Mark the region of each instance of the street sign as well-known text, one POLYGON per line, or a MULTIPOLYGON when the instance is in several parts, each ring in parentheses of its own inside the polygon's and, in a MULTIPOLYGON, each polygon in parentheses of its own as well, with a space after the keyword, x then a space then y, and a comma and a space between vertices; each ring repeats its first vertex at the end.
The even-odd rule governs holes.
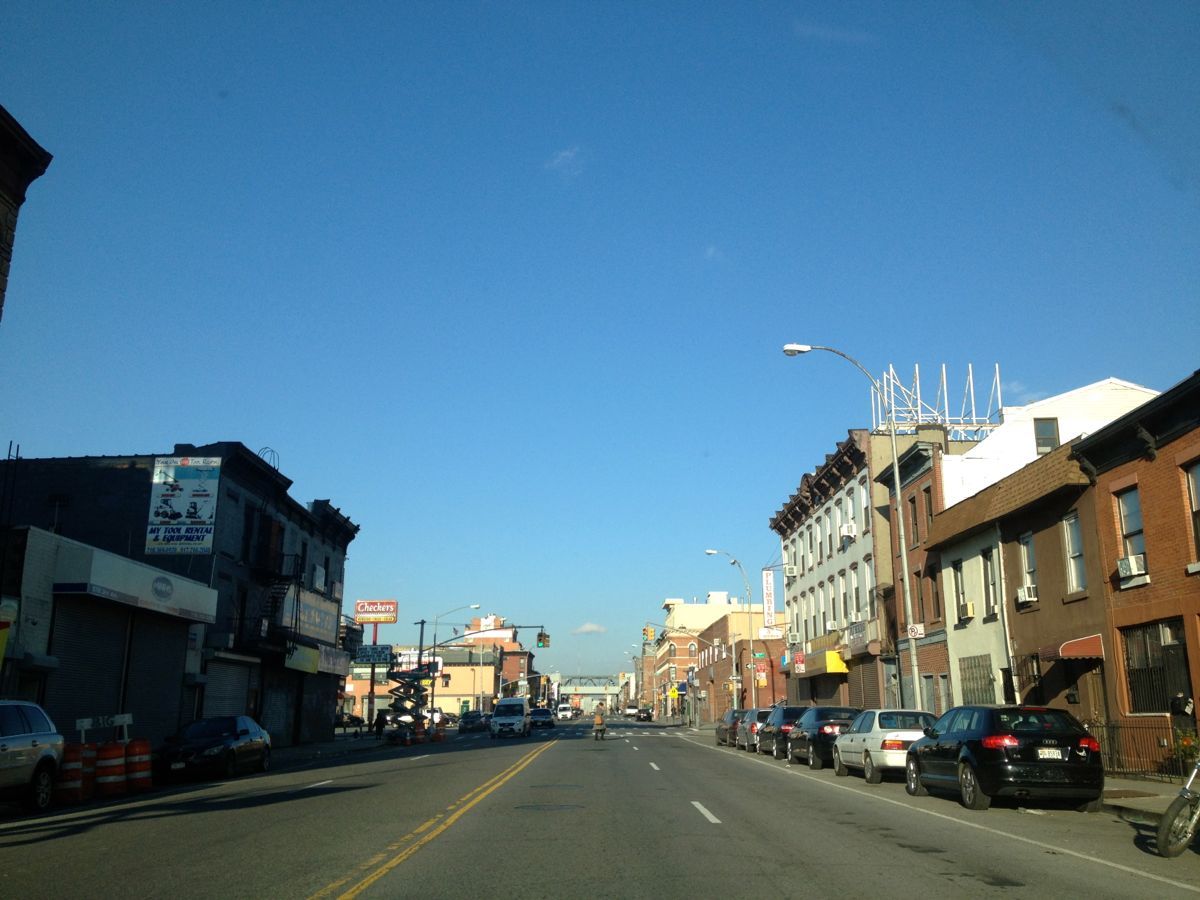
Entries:
POLYGON ((674 685, 669 689, 668 696, 672 699, 677 699, 679 695, 678 689, 674 685))
POLYGON ((760 658, 765 658, 767 654, 764 652, 754 652, 753 657, 757 659, 760 658))
POLYGON ((758 639, 763 640, 771 640, 782 639, 784 634, 782 629, 774 627, 764 627, 759 629, 758 639))
POLYGON ((357 664, 387 664, 391 662, 392 654, 392 645, 375 645, 364 645, 360 647, 354 661, 357 664))
POLYGON ((923 623, 916 623, 908 626, 907 631, 907 636, 910 638, 919 639, 925 637, 925 627, 923 623))

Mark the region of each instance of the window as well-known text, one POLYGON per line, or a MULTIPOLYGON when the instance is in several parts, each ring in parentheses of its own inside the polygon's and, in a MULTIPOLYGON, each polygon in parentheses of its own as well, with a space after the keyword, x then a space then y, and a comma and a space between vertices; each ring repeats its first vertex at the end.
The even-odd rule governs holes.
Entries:
POLYGON ((835 501, 834 510, 834 523, 835 531, 840 541, 841 532, 841 528, 843 524, 843 511, 842 502, 840 499, 835 501))
POLYGON ((939 580, 940 578, 940 571, 938 566, 934 565, 929 567, 930 595, 932 614, 933 616, 932 621, 937 621, 942 619, 942 605, 939 580))
POLYGON ((1019 540, 1022 570, 1024 575, 1023 585, 1036 587, 1037 581, 1037 567, 1032 532, 1027 532, 1020 536, 1019 540))
POLYGON ((668 644, 668 652, 670 657, 674 658, 677 654, 677 647, 673 642, 668 644))
POLYGON ((822 525, 819 516, 815 525, 816 531, 817 561, 820 562, 824 560, 824 543, 822 537, 822 525))
POLYGON ((873 580, 873 561, 869 559, 864 561, 863 576, 863 591, 867 598, 868 612, 870 618, 876 618, 877 614, 877 608, 873 580))
POLYGON ((997 573, 993 549, 989 547, 980 552, 983 571, 983 591, 985 615, 994 615, 998 613, 997 599, 998 595, 997 580, 997 573))
POLYGON ((1067 560, 1067 570, 1068 592, 1073 593, 1080 592, 1086 589, 1086 575, 1084 563, 1080 519, 1077 511, 1072 511, 1063 520, 1063 526, 1065 549, 1067 560))
POLYGON ((689 644, 688 651, 689 657, 695 657, 697 652, 697 644, 693 642, 689 644))
POLYGON ((908 535, 909 546, 914 547, 918 542, 918 523, 917 500, 916 495, 908 497, 908 501, 910 525, 911 534, 908 535))
POLYGON ((856 566, 852 566, 850 572, 850 583, 853 594, 853 609, 856 618, 861 619, 863 615, 861 584, 861 576, 856 566))
POLYGON ((955 603, 959 611, 959 618, 963 618, 963 608, 966 601, 963 577, 963 561, 960 559, 952 561, 952 573, 955 603))
POLYGON ((862 529, 863 534, 869 533, 871 527, 870 502, 870 495, 865 478, 860 481, 859 487, 860 493, 862 529))
POLYGON ((814 541, 813 528, 810 524, 807 528, 807 568, 811 571, 815 564, 814 557, 814 541))
POLYGON ((922 492, 924 500, 924 507, 926 530, 927 535, 930 527, 931 527, 934 513, 932 490, 932 486, 926 486, 922 492))
POLYGON ((1142 522, 1142 514, 1138 489, 1135 487, 1120 493, 1116 496, 1124 551, 1124 556, 1133 556, 1144 553, 1145 549, 1142 522))
POLYGON ((1057 418, 1034 418, 1034 432, 1037 455, 1042 455, 1050 452, 1060 445, 1057 418))
POLYGON ((1175 618, 1121 629, 1125 648, 1126 672, 1132 713, 1166 713, 1170 711, 1170 700, 1178 692, 1190 697, 1191 692, 1187 653, 1183 638, 1183 619, 1175 618))
POLYGON ((1200 461, 1194 461, 1185 468, 1192 532, 1194 559, 1200 560, 1200 461))
POLYGON ((843 622, 848 622, 850 617, 849 600, 849 595, 847 590, 845 570, 838 573, 838 581, 839 593, 841 600, 841 613, 843 622))
POLYGON ((825 629, 826 616, 825 607, 825 598, 824 585, 822 584, 817 586, 817 603, 816 607, 819 612, 819 619, 820 629, 816 629, 817 620, 814 616, 814 632, 818 635, 824 633, 825 629))
POLYGON ((856 524, 857 510, 855 499, 856 498, 854 485, 847 488, 846 501, 846 522, 849 524, 856 524))
POLYGON ((832 513, 829 509, 825 511, 825 529, 828 555, 832 558, 834 545, 834 531, 832 513))

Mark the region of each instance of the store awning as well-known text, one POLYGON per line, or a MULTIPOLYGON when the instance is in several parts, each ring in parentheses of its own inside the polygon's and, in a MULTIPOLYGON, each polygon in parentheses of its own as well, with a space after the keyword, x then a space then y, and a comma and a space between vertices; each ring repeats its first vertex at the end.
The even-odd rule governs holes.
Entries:
POLYGON ((830 650, 808 653, 803 657, 804 663, 800 663, 801 655, 796 653, 796 674, 802 677, 810 677, 823 674, 841 674, 848 673, 848 669, 839 652, 830 650))
POLYGON ((1099 633, 1040 648, 1039 657, 1043 660, 1070 659, 1104 659, 1102 637, 1099 633))

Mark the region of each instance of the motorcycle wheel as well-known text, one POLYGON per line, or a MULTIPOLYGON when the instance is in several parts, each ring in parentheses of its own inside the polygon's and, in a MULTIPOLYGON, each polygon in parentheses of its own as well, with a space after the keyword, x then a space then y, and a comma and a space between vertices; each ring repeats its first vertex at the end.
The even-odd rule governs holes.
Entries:
POLYGON ((1156 849, 1160 856, 1167 858, 1178 857, 1190 844, 1194 834, 1193 821, 1194 807, 1185 797, 1179 796, 1174 799, 1160 820, 1156 838, 1156 849))

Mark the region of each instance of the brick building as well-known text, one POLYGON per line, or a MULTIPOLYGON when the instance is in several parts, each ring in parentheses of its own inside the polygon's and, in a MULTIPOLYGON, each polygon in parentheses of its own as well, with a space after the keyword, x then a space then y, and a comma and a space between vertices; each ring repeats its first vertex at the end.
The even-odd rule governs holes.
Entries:
POLYGON ((0 318, 2 316, 13 252, 19 210, 26 198, 26 192, 31 183, 45 173, 53 157, 36 142, 4 107, 0 106, 0 318))

